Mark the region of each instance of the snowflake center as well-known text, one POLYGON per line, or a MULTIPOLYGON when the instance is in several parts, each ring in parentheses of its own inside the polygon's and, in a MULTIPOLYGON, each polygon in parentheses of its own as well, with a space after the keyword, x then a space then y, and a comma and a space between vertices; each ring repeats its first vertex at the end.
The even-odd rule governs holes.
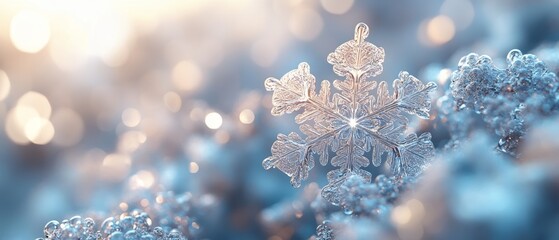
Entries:
POLYGON ((350 118, 348 123, 351 128, 355 128, 358 124, 356 119, 352 118, 350 118))

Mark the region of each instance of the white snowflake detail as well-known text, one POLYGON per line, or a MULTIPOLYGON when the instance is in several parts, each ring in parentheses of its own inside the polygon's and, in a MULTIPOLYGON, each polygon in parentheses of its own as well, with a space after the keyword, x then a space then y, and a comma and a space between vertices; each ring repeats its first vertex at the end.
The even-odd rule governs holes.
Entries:
POLYGON ((436 84, 432 82, 425 84, 403 70, 393 84, 394 93, 390 95, 386 81, 378 82, 367 79, 382 74, 384 58, 384 49, 363 40, 369 35, 368 25, 360 23, 356 26, 354 39, 343 44, 327 57, 328 62, 333 65, 333 71, 346 80, 335 80, 332 85, 338 90, 331 98, 330 81, 322 80, 320 92, 315 93, 315 78, 310 72, 309 64, 302 62, 296 69, 289 72, 280 79, 268 78, 265 82, 266 89, 273 92, 273 108, 271 113, 276 116, 304 109, 295 119, 306 138, 302 138, 299 134, 293 132, 288 135, 279 134, 271 149, 272 155, 263 161, 264 169, 277 168, 289 176, 294 187, 299 187, 314 165, 314 157, 318 156, 319 162, 324 166, 330 161, 331 165, 338 168, 327 173, 329 184, 322 189, 322 197, 335 204, 340 202, 339 187, 350 175, 357 174, 364 178, 367 182, 371 182, 371 173, 362 169, 369 165, 370 161, 364 154, 369 153, 374 167, 379 167, 384 159, 393 176, 415 176, 420 172, 427 161, 432 158, 434 151, 430 133, 423 133, 419 137, 413 133, 405 136, 408 120, 403 113, 412 114, 424 119, 429 118, 431 103, 429 93, 436 89, 436 84), (330 159, 329 152, 334 152, 335 156, 330 159), (376 97, 370 93, 376 88, 376 97))

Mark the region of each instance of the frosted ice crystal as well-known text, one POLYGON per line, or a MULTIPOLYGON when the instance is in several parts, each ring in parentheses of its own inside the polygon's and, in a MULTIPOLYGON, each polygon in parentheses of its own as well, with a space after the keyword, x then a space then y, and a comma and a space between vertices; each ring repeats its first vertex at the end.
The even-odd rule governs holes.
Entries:
MULTIPOLYGON (((351 175, 340 187, 340 195, 342 196, 340 200, 340 205, 343 209, 345 214, 362 215, 360 214, 373 215, 378 215, 388 211, 389 206, 385 198, 381 195, 381 190, 377 184, 372 184, 367 182, 361 177, 357 175, 351 175)), ((380 175, 383 179, 387 179, 384 175, 380 175)))
POLYGON ((329 225, 331 225, 329 221, 324 221, 322 224, 318 225, 317 229, 317 240, 329 240, 334 239, 334 231, 332 227, 329 225))
POLYGON ((207 203, 200 203, 195 201, 203 201, 200 199, 194 199, 190 193, 180 194, 176 195, 172 192, 162 192, 155 194, 151 194, 141 197, 152 204, 145 205, 140 203, 130 202, 126 204, 126 207, 133 210, 116 214, 103 219, 97 219, 102 224, 98 225, 93 218, 83 218, 80 216, 75 216, 60 222, 56 220, 49 221, 45 226, 44 231, 44 238, 39 238, 39 240, 53 239, 56 240, 69 240, 74 239, 93 240, 185 240, 188 238, 196 238, 199 234, 201 230, 196 216, 200 215, 199 211, 204 211, 205 215, 210 213, 201 209, 206 207, 207 203))
MULTIPOLYGON (((507 66, 504 70, 496 67, 488 56, 471 53, 460 60, 457 70, 452 74, 450 86, 455 110, 460 111, 471 109, 482 117, 483 121, 501 138, 497 147, 502 151, 514 155, 528 127, 545 117, 551 116, 557 113, 559 109, 559 97, 557 93, 559 89, 559 80, 553 72, 549 71, 545 64, 532 54, 523 54, 518 50, 511 50, 506 59, 507 66)), ((453 124, 464 130, 465 125, 461 119, 457 119, 453 124)))
POLYGON ((39 240, 49 239, 60 240, 82 239, 85 240, 164 240, 186 240, 182 233, 175 229, 166 232, 162 227, 151 227, 152 223, 151 219, 146 213, 140 212, 135 212, 130 215, 124 213, 118 217, 110 217, 104 220, 101 225, 97 228, 95 221, 91 218, 84 219, 80 216, 74 216, 68 220, 66 219, 61 222, 54 220, 48 222, 44 229, 44 239, 39 237, 39 240))
POLYGON ((294 187, 299 187, 314 165, 315 156, 323 166, 329 162, 338 169, 330 171, 327 175, 329 183, 322 190, 322 195, 331 203, 338 203, 339 187, 347 177, 356 173, 370 183, 372 174, 362 169, 368 166, 372 160, 374 167, 379 167, 384 159, 392 175, 397 176, 415 176, 420 173, 424 165, 433 155, 433 146, 430 133, 424 133, 418 136, 414 133, 405 135, 408 121, 404 113, 428 119, 431 106, 430 93, 436 88, 436 84, 431 82, 425 84, 404 70, 393 83, 394 94, 390 94, 386 82, 368 80, 382 73, 384 58, 384 49, 363 40, 369 35, 368 25, 360 23, 356 26, 354 39, 343 44, 327 57, 328 62, 333 65, 333 72, 346 79, 333 81, 333 87, 338 91, 331 96, 331 85, 329 81, 322 81, 320 90, 315 92, 315 78, 310 72, 308 63, 300 63, 298 68, 289 72, 279 79, 269 77, 265 82, 266 89, 273 92, 272 100, 273 104, 272 114, 276 116, 303 110, 295 119, 306 138, 294 132, 287 135, 279 134, 271 149, 272 155, 263 161, 264 169, 277 168, 289 176, 294 187), (330 159, 330 151, 336 155, 330 159), (371 93, 376 89, 376 96, 371 93))

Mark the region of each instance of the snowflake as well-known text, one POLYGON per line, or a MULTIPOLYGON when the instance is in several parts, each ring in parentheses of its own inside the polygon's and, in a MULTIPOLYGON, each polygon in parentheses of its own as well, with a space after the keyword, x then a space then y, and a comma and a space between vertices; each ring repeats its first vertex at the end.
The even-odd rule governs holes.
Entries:
POLYGON ((308 63, 300 63, 298 68, 289 72, 280 79, 268 78, 265 83, 266 89, 273 92, 273 115, 281 115, 304 109, 295 119, 296 123, 301 124, 300 131, 306 135, 306 139, 293 132, 287 135, 279 134, 271 149, 272 155, 263 161, 264 169, 277 168, 289 176, 294 187, 299 187, 302 181, 308 177, 308 173, 314 166, 314 157, 318 155, 318 160, 323 166, 329 162, 338 169, 330 171, 327 175, 329 183, 322 190, 323 197, 334 204, 340 204, 339 187, 351 174, 358 174, 370 183, 372 174, 362 169, 370 164, 370 160, 364 155, 369 152, 374 166, 378 167, 384 159, 392 174, 399 177, 414 176, 420 173, 424 165, 433 155, 433 146, 430 133, 423 133, 419 137, 413 133, 405 136, 408 120, 402 113, 412 114, 424 119, 428 119, 431 103, 429 93, 436 89, 436 84, 432 82, 425 84, 406 72, 400 72, 399 78, 393 81, 394 94, 390 94, 386 82, 375 82, 367 79, 383 73, 384 49, 363 40, 368 36, 368 26, 362 22, 356 26, 354 39, 343 44, 328 56, 328 62, 333 65, 333 71, 346 80, 334 80, 333 85, 338 91, 331 98, 330 81, 323 81, 319 92, 315 93, 315 77, 311 74, 308 63), (330 159, 329 151, 335 152, 335 156, 330 159), (376 97, 370 93, 376 89, 376 97))

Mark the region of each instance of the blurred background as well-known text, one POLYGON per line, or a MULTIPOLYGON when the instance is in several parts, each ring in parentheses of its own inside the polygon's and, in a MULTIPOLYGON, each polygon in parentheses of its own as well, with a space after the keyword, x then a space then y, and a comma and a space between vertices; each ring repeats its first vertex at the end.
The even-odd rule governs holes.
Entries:
MULTIPOLYGON (((199 234, 202 238, 221 239, 306 239, 315 233, 317 222, 312 213, 297 209, 309 192, 315 192, 326 183, 324 168, 316 167, 303 189, 292 189, 287 177, 279 171, 265 171, 261 165, 278 133, 286 133, 298 129, 291 116, 271 117, 271 95, 265 91, 263 83, 268 76, 280 77, 303 61, 310 63, 312 73, 320 80, 337 78, 325 57, 339 45, 353 38, 354 28, 359 21, 369 24, 371 34, 367 40, 386 50, 384 72, 378 79, 392 82, 403 69, 425 81, 436 81, 443 86, 461 57, 473 51, 503 58, 512 47, 528 52, 553 48, 559 38, 559 1, 482 0, 376 1, 354 0, 148 0, 0 0, 0 160, 0 234, 3 239, 31 239, 41 236, 46 221, 80 215, 106 215, 127 209, 126 199, 137 198, 139 192, 169 192, 193 194, 211 208, 199 234), (283 204, 296 211, 285 213, 283 204), (282 218, 292 224, 277 224, 282 218)), ((433 130, 435 147, 442 146, 448 139, 444 129, 433 130)), ((151 205, 146 198, 140 205, 151 205)))

